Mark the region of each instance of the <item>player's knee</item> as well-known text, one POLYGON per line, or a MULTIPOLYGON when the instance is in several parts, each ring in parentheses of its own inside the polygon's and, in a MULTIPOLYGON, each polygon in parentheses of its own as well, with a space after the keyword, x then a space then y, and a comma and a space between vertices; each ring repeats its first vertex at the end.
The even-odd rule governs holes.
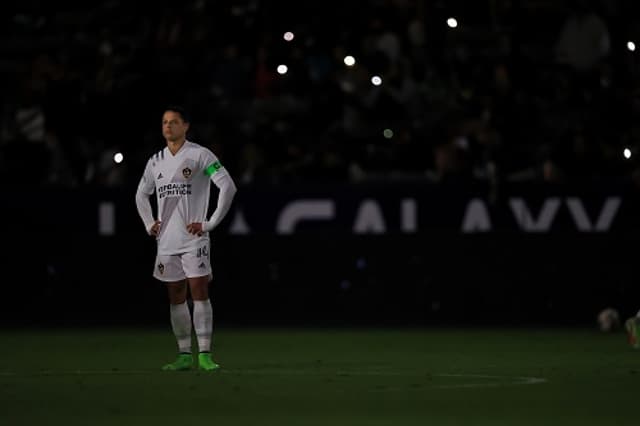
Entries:
POLYGON ((172 283, 167 285, 168 294, 169 300, 171 304, 181 304, 185 302, 187 295, 187 290, 186 285, 183 281, 183 283, 172 283))
POLYGON ((206 286, 200 286, 192 288, 192 292, 191 292, 193 300, 207 300, 209 296, 208 295, 208 290, 206 286))
POLYGON ((209 296, 208 291, 209 281, 207 277, 201 277, 194 279, 190 280, 190 285, 191 295, 194 300, 207 300, 209 296))
POLYGON ((186 294, 177 294, 173 293, 173 295, 170 291, 169 296, 169 300, 170 304, 175 305, 185 303, 186 299, 186 294))

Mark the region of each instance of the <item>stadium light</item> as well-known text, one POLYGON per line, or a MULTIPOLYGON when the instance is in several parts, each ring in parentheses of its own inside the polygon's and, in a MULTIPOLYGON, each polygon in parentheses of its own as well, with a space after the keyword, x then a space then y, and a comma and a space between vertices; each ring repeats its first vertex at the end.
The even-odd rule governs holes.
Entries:
POLYGON ((284 40, 288 42, 292 41, 294 38, 295 37, 293 33, 288 31, 289 32, 285 32, 283 36, 284 40))
POLYGON ((447 19, 447 25, 451 28, 456 28, 458 25, 457 19, 453 17, 451 17, 447 19))
POLYGON ((634 42, 632 41, 628 41, 627 44, 627 49, 632 52, 634 52, 636 48, 636 46, 634 42))
POLYGON ((625 148, 623 151, 623 155, 625 159, 630 159, 632 154, 630 149, 629 148, 625 148))
POLYGON ((380 86, 382 83, 382 79, 381 77, 376 75, 371 78, 371 83, 375 86, 380 86))
POLYGON ((288 68, 286 65, 282 64, 277 67, 277 72, 282 75, 286 74, 288 72, 288 68))
POLYGON ((351 67, 355 65, 356 61, 354 57, 350 55, 348 55, 344 57, 344 62, 347 66, 351 67))
POLYGON ((115 163, 120 164, 124 159, 124 157, 122 153, 118 152, 114 154, 113 159, 115 163))
POLYGON ((390 139, 393 138, 394 134, 394 133, 391 129, 387 128, 383 130, 383 135, 386 139, 390 139))

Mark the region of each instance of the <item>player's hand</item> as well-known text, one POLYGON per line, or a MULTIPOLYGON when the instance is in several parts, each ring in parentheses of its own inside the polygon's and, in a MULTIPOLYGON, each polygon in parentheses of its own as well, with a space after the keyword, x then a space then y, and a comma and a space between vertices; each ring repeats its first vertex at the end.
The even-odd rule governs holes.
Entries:
POLYGON ((156 238, 159 234, 161 226, 161 221, 157 220, 156 220, 154 224, 152 226, 149 231, 149 234, 152 236, 156 236, 156 238))
POLYGON ((193 235, 202 236, 204 232, 203 227, 201 222, 193 222, 195 223, 188 224, 187 227, 187 231, 193 235))

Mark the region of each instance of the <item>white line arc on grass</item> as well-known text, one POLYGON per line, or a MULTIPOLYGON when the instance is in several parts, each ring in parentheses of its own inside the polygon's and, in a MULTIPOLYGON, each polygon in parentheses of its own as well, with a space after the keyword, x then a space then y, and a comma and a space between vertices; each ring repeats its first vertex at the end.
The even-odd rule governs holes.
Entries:
MULTIPOLYGON (((267 375, 280 376, 284 375, 309 376, 339 376, 343 377, 354 376, 377 376, 381 377, 404 376, 421 376, 413 372, 405 372, 389 370, 373 370, 351 371, 338 370, 334 371, 311 371, 303 369, 286 369, 268 368, 266 369, 222 369, 218 373, 241 375, 267 375)), ((425 386, 427 388, 451 389, 460 388, 482 388, 501 387, 519 385, 534 385, 548 382, 547 378, 523 376, 509 376, 478 374, 453 373, 428 374, 432 377, 471 379, 481 379, 492 380, 489 382, 449 384, 425 386)), ((0 372, 0 377, 37 377, 48 376, 52 377, 59 376, 135 375, 150 374, 166 374, 168 373, 154 370, 61 370, 43 370, 35 372, 14 372, 8 371, 0 372)), ((384 391, 394 390, 387 387, 384 391)))
POLYGON ((492 383, 475 383, 451 385, 445 385, 433 386, 439 388, 476 388, 480 387, 484 388, 489 387, 497 387, 513 385, 532 385, 546 383, 548 379, 538 377, 516 376, 483 375, 479 374, 437 374, 434 376, 444 377, 474 378, 496 380, 507 380, 511 382, 507 383, 502 382, 492 383))

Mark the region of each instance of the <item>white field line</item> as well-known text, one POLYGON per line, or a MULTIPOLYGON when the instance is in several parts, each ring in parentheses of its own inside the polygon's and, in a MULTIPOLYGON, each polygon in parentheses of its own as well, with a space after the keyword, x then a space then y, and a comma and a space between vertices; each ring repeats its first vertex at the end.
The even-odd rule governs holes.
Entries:
MULTIPOLYGON (((240 376, 244 375, 281 376, 328 376, 349 377, 354 376, 397 377, 403 376, 421 378, 426 376, 443 378, 480 380, 479 382, 465 383, 456 383, 437 385, 417 386, 416 390, 428 388, 450 389, 463 388, 486 388, 525 385, 533 385, 546 383, 547 379, 542 377, 497 375, 466 373, 419 373, 396 370, 345 370, 327 371, 303 369, 281 369, 277 368, 255 369, 222 369, 214 373, 201 373, 205 374, 226 374, 240 376)), ((185 372, 162 372, 158 370, 108 370, 45 370, 28 372, 0 371, 0 377, 85 376, 141 375, 158 374, 185 374, 185 372)), ((383 389, 371 391, 385 392, 401 389, 394 387, 390 388, 386 387, 383 389)), ((401 390, 408 390, 404 386, 401 390)))

